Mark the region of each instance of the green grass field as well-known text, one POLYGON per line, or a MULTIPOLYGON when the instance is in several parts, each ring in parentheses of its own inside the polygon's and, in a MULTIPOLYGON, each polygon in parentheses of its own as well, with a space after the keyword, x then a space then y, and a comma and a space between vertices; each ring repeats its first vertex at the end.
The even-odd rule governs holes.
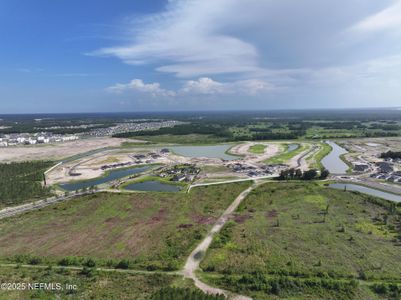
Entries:
POLYGON ((11 218, 0 220, 0 255, 2 261, 17 261, 28 263, 34 257, 39 257, 42 263, 59 263, 64 257, 68 264, 77 265, 82 264, 82 257, 93 258, 100 265, 112 267, 122 260, 129 260, 129 267, 150 270, 175 270, 179 268, 196 243, 200 240, 222 212, 249 183, 233 184, 195 188, 189 193, 135 193, 131 194, 103 193, 82 197, 11 218))
POLYGON ((319 169, 323 169, 323 166, 321 162, 323 158, 329 154, 331 152, 332 148, 329 144, 325 143, 319 143, 320 149, 316 154, 312 155, 311 160, 312 158, 313 162, 311 165, 312 168, 319 169))
POLYGON ((249 149, 249 153, 250 152, 254 154, 263 154, 266 148, 266 145, 260 144, 254 144, 256 145, 252 145, 249 149))
POLYGON ((292 158, 307 149, 307 146, 303 145, 298 145, 300 146, 296 149, 292 151, 288 151, 288 144, 283 144, 282 147, 283 147, 283 151, 280 152, 280 154, 274 156, 265 161, 268 164, 284 164, 290 160, 292 158))
MULTIPOLYGON (((401 283, 401 222, 401 210, 389 202, 357 193, 340 191, 321 186, 316 183, 297 183, 267 183, 254 190, 239 207, 235 219, 242 221, 229 223, 215 239, 201 266, 204 278, 211 283, 252 296, 256 299, 270 299, 276 297, 295 299, 374 299, 378 297, 366 284, 374 282, 401 283)), ((387 293, 384 298, 394 299, 387 293)))

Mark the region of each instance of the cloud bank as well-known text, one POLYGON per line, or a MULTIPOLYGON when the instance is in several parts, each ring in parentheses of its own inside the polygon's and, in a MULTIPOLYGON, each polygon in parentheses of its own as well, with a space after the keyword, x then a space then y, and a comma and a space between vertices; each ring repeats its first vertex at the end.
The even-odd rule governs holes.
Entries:
POLYGON ((116 57, 135 68, 147 67, 157 74, 165 74, 165 81, 144 84, 143 79, 137 79, 125 84, 117 84, 107 89, 116 92, 134 91, 160 97, 174 97, 193 95, 219 95, 232 98, 237 94, 239 100, 244 95, 268 101, 279 92, 287 99, 294 99, 294 95, 317 102, 321 99, 332 99, 338 95, 347 103, 352 99, 356 105, 363 105, 363 100, 373 104, 379 98, 378 91, 389 106, 395 102, 401 92, 399 79, 401 75, 401 1, 383 0, 338 0, 334 1, 308 0, 303 1, 291 0, 250 0, 246 1, 232 0, 171 0, 164 11, 157 14, 132 19, 125 23, 126 30, 125 34, 131 41, 124 44, 98 49, 90 54, 99 56, 116 57), (181 86, 175 89, 161 88, 170 84, 181 86))

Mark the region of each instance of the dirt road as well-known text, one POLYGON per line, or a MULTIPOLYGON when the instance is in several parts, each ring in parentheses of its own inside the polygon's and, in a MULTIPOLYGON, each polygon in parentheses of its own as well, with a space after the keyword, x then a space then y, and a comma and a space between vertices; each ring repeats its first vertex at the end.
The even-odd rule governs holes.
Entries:
POLYGON ((220 294, 224 295, 230 299, 241 300, 247 300, 252 299, 248 297, 240 295, 236 295, 228 291, 210 286, 200 280, 196 275, 196 271, 199 267, 200 263, 211 243, 214 235, 220 231, 231 216, 240 204, 253 189, 260 184, 255 182, 252 186, 243 191, 231 204, 224 212, 211 229, 206 237, 192 252, 188 258, 182 271, 182 275, 193 280, 196 286, 206 293, 215 295, 220 294))

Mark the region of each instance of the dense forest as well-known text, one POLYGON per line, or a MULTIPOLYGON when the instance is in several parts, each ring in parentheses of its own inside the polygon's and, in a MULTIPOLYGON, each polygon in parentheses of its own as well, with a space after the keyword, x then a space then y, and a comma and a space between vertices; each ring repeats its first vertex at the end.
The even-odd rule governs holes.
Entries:
POLYGON ((43 172, 47 169, 52 166, 53 163, 49 161, 34 161, 30 162, 18 162, 0 164, 0 206, 4 205, 17 204, 21 203, 25 200, 37 198, 42 198, 47 196, 50 194, 50 190, 42 185, 43 177, 43 172))

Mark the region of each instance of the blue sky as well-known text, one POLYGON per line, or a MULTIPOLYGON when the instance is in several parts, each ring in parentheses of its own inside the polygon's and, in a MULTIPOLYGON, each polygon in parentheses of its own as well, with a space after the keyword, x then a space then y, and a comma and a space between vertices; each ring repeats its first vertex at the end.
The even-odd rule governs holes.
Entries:
POLYGON ((102 1, 0 0, 0 113, 133 111, 308 108, 366 107, 393 107, 401 105, 401 0, 279 0, 180 0, 160 1, 136 0, 102 1))

